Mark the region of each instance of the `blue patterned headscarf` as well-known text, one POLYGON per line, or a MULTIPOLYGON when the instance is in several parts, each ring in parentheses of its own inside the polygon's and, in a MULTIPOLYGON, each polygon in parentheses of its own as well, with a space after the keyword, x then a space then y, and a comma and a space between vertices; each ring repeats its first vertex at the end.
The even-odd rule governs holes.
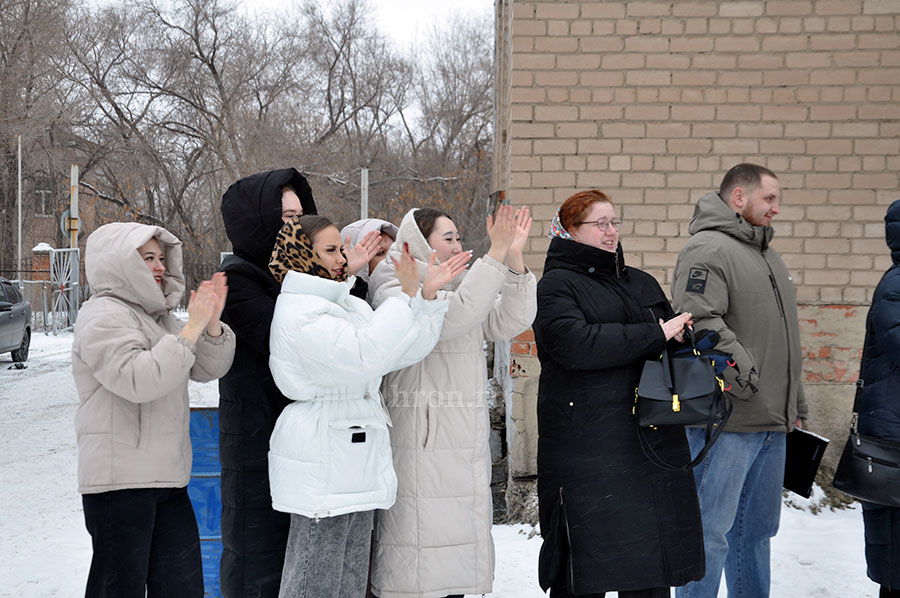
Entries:
POLYGON ((552 219, 548 236, 550 238, 560 238, 575 241, 574 237, 565 229, 560 220, 560 208, 558 208, 556 214, 552 219))

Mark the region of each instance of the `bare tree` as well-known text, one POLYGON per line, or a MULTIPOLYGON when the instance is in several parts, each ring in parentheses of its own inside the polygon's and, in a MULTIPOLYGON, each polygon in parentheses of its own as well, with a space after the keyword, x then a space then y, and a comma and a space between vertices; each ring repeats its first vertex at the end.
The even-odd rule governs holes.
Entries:
MULTIPOLYGON (((377 29, 365 0, 310 1, 284 18, 249 18, 224 0, 132 0, 125 4, 71 8, 59 0, 0 0, 0 10, 31 10, 57 3, 57 41, 49 53, 10 51, 12 34, 0 39, 0 114, 43 114, 48 121, 30 120, 46 131, 40 146, 50 171, 61 171, 70 160, 82 165, 82 189, 98 223, 112 219, 132 219, 164 225, 180 235, 197 259, 211 261, 227 244, 218 209, 222 192, 237 178, 265 169, 294 166, 309 175, 321 211, 344 223, 358 216, 359 168, 370 168, 370 214, 397 220, 413 205, 440 205, 450 210, 471 240, 481 238, 489 168, 491 61, 489 22, 448 22, 415 58, 400 57, 377 29), (35 73, 26 83, 11 76, 10 71, 35 73), (11 66, 13 55, 32 64, 26 69, 11 66), (37 109, 30 90, 44 102, 37 109)), ((8 152, 0 156, 0 198, 8 205, 10 164, 8 152)), ((4 151, 9 147, 8 117, 0 122, 4 151)), ((0 242, 9 237, 8 219, 0 213, 0 242)), ((14 21, 2 16, 0 31, 14 21)))
POLYGON ((17 136, 21 134, 24 156, 25 184, 31 187, 31 175, 41 160, 42 148, 50 146, 51 129, 62 113, 53 93, 55 81, 52 59, 58 54, 67 1, 63 0, 0 0, 0 270, 15 272, 21 265, 15 264, 17 179, 17 136))

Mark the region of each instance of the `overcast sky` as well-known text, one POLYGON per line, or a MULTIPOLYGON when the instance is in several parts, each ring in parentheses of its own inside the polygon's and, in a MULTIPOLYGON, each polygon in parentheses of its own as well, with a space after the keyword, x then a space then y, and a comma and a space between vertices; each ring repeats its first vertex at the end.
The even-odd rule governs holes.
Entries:
MULTIPOLYGON (((374 10, 379 27, 387 34, 402 48, 407 48, 410 44, 428 33, 431 24, 439 20, 444 20, 450 15, 456 13, 467 15, 493 15, 494 0, 368 0, 374 10)), ((241 4, 251 11, 277 10, 287 4, 284 0, 242 0, 241 4)))

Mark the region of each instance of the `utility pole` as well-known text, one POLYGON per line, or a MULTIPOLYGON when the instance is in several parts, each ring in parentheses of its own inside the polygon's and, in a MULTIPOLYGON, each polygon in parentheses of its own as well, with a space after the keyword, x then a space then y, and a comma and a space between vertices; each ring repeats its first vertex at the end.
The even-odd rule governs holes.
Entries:
POLYGON ((78 240, 77 240, 79 228, 78 195, 79 167, 75 163, 71 167, 70 208, 70 213, 66 223, 70 238, 70 248, 74 249, 78 247, 78 240))
POLYGON ((361 168, 361 203, 360 218, 364 219, 368 218, 368 202, 369 172, 367 168, 361 168))
MULTIPOLYGON (((22 271, 22 160, 21 135, 17 135, 17 160, 18 164, 17 169, 17 203, 18 207, 17 226, 17 260, 16 265, 17 277, 19 281, 23 280, 22 271)), ((23 284, 20 282, 20 286, 23 284)))

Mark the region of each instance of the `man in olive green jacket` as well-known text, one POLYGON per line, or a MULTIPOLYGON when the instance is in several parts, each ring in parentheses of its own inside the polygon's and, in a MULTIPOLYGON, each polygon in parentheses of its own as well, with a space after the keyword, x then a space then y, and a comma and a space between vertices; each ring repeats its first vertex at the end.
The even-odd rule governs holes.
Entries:
MULTIPOLYGON (((696 329, 713 329, 721 336, 717 349, 731 354, 733 364, 723 374, 735 408, 724 432, 695 473, 703 523, 707 576, 676 591, 677 598, 716 597, 724 568, 729 596, 769 596, 769 542, 778 530, 784 469, 786 433, 801 425, 807 414, 801 379, 801 351, 795 290, 790 276, 778 253, 768 245, 774 235, 770 220, 779 213, 779 184, 774 172, 754 164, 738 164, 725 175, 718 193, 711 192, 699 199, 689 229, 692 236, 679 255, 672 287, 673 305, 680 311, 692 313, 696 329)), ((693 455, 704 446, 704 428, 687 429, 693 455)))

